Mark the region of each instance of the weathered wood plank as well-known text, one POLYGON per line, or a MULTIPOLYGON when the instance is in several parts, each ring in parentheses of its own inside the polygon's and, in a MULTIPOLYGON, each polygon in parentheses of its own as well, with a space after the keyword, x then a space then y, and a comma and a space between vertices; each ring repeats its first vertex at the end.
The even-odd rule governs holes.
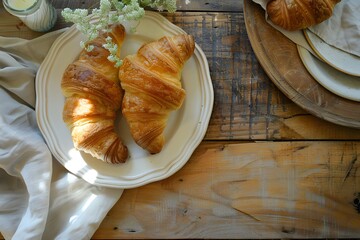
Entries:
MULTIPOLYGON (((350 139, 360 140, 360 131, 332 124, 311 115, 291 101, 274 86, 260 66, 253 52, 246 32, 242 10, 242 1, 231 0, 226 2, 195 0, 190 1, 191 5, 184 5, 185 0, 181 0, 182 6, 177 14, 162 14, 168 19, 195 37, 198 44, 204 51, 208 59, 215 92, 215 104, 209 128, 205 138, 210 141, 203 142, 183 169, 168 179, 131 190, 126 190, 120 200, 109 213, 93 237, 95 239, 167 238, 323 238, 360 237, 360 220, 358 212, 359 186, 358 160, 360 149, 360 141, 317 141, 234 143, 211 143, 212 140, 312 140, 350 139), (228 9, 235 5, 235 10, 228 9)), ((9 15, 0 6, 0 35, 20 37, 29 39, 41 35, 30 31, 16 18, 9 15)), ((66 7, 89 7, 99 0, 58 0, 53 4, 59 9, 66 7)), ((69 25, 60 17, 55 30, 69 25)))
MULTIPOLYGON (((217 12, 221 11, 222 12, 238 12, 242 11, 243 7, 243 1, 237 0, 217 1, 219 0, 177 0, 177 11, 205 11, 209 12, 213 11, 217 12)), ((90 9, 99 6, 99 0, 52 0, 53 5, 57 8, 62 9, 66 7, 73 8, 81 8, 90 9)))
POLYGON ((239 12, 243 10, 243 1, 237 0, 228 0, 224 1, 214 0, 177 0, 177 5, 178 11, 204 11, 211 12, 209 11, 220 12, 239 12))
POLYGON ((202 143, 185 166, 173 176, 165 180, 142 187, 125 191, 121 198, 107 216, 93 237, 95 239, 167 238, 325 238, 360 237, 360 215, 357 209, 360 189, 360 176, 358 171, 360 154, 360 142, 347 142, 265 142, 234 144, 223 144, 202 143))

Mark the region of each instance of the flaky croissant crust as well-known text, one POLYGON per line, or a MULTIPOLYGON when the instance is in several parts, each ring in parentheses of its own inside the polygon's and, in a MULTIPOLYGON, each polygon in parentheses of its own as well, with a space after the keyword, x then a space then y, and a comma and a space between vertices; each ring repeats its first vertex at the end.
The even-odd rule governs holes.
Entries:
POLYGON ((128 156, 128 152, 127 147, 123 145, 119 137, 115 132, 114 122, 116 117, 116 111, 120 109, 123 96, 123 91, 120 86, 118 76, 118 69, 114 67, 114 64, 107 59, 109 52, 101 46, 105 43, 105 39, 109 34, 118 45, 118 55, 125 36, 125 28, 121 25, 113 25, 110 33, 101 35, 88 44, 95 46, 93 50, 89 52, 84 50, 80 53, 79 58, 68 66, 64 72, 61 84, 63 95, 66 97, 63 112, 63 119, 71 131, 72 139, 76 148, 90 154, 99 159, 109 163, 117 163, 124 162, 128 156))
POLYGON ((139 49, 135 55, 127 56, 119 70, 119 76, 122 87, 125 91, 122 107, 122 112, 129 126, 132 136, 137 144, 151 153, 157 153, 161 151, 165 142, 164 136, 164 132, 170 112, 180 108, 185 97, 185 91, 182 87, 180 82, 182 69, 185 63, 194 52, 195 45, 193 37, 189 35, 184 34, 171 37, 164 37, 156 41, 144 45, 139 49))
POLYGON ((322 22, 332 16, 335 5, 342 0, 270 0, 267 4, 266 10, 270 20, 276 25, 286 30, 292 31, 306 28, 310 26, 318 24, 322 22))

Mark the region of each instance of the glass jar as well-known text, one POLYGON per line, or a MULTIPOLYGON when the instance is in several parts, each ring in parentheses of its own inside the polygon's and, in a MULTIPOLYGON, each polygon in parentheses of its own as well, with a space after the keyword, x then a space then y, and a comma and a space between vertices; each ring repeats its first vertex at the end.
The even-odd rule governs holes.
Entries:
POLYGON ((55 25, 57 18, 57 14, 55 8, 46 0, 3 0, 3 4, 6 10, 11 14, 19 18, 26 26, 35 31, 41 32, 45 32, 51 29, 55 25))

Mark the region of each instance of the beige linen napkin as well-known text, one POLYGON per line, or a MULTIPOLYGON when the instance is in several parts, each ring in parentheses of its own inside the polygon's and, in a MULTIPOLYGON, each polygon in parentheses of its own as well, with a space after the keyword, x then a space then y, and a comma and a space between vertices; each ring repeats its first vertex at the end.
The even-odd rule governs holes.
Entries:
POLYGON ((46 239, 90 239, 110 209, 119 199, 123 191, 122 189, 113 189, 94 186, 75 176, 69 172, 53 158, 37 126, 34 108, 35 102, 35 77, 38 68, 54 41, 64 30, 49 33, 33 40, 0 37, 0 189, 0 231, 6 239, 46 239))
POLYGON ((325 21, 317 25, 310 27, 309 29, 327 43, 340 49, 344 51, 355 55, 360 57, 360 0, 344 0, 335 6, 332 17, 325 21))
MULTIPOLYGON (((335 6, 333 16, 327 20, 315 26, 308 28, 321 38, 325 42, 346 52, 360 56, 360 17, 359 19, 360 4, 360 0, 344 0, 335 6)), ((295 43, 305 48, 316 56, 303 34, 302 30, 296 31, 287 31, 272 24, 270 20, 268 20, 269 24, 271 25, 295 43)), ((260 5, 265 9, 269 0, 254 0, 252 1, 260 5)), ((267 20, 266 13, 265 16, 267 20)))

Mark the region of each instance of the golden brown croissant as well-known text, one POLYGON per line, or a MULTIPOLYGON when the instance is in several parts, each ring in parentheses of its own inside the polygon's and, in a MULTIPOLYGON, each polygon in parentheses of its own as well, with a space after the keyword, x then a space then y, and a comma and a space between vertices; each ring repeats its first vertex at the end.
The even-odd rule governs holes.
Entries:
POLYGON ((125 36, 125 28, 121 25, 113 25, 109 33, 101 35, 89 43, 94 46, 93 50, 89 52, 85 50, 81 52, 79 58, 68 66, 63 75, 61 86, 63 94, 66 98, 63 113, 63 119, 66 124, 70 128, 73 141, 76 148, 92 155, 92 156, 108 163, 117 163, 124 162, 128 156, 128 151, 115 132, 114 123, 116 116, 116 111, 120 109, 123 95, 123 90, 121 89, 118 77, 118 69, 107 58, 110 52, 102 47, 107 36, 112 37, 113 41, 117 43, 118 47, 118 56, 125 36))
POLYGON ((167 123, 168 117, 170 112, 180 108, 185 97, 185 91, 181 85, 181 75, 182 69, 186 61, 192 56, 195 46, 194 40, 192 36, 184 34, 180 34, 172 37, 164 37, 158 40, 144 45, 138 50, 136 54, 128 56, 124 59, 123 63, 119 70, 119 76, 122 87, 125 91, 122 108, 122 112, 129 126, 131 134, 137 144, 152 154, 157 153, 161 151, 165 142, 163 133, 167 123))
POLYGON ((335 5, 342 0, 270 0, 267 4, 266 10, 268 14, 270 20, 276 25, 281 27, 286 30, 292 31, 306 28, 310 26, 318 24, 332 16, 335 5))

